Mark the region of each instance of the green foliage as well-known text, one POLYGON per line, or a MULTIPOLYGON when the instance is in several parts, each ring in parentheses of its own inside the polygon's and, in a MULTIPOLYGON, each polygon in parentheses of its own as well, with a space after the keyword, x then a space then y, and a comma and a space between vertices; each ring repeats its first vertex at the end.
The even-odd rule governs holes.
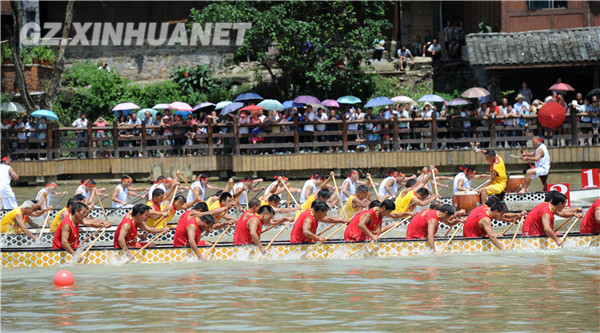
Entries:
POLYGON ((365 89, 368 80, 360 69, 360 64, 366 53, 371 52, 373 39, 381 37, 383 30, 391 28, 391 23, 385 19, 385 12, 391 8, 391 2, 295 2, 243 2, 221 2, 208 5, 201 10, 191 10, 191 21, 203 24, 207 22, 252 22, 252 28, 247 31, 242 45, 237 50, 237 56, 259 60, 266 67, 279 67, 283 72, 283 78, 276 82, 285 98, 300 94, 306 94, 340 96, 345 94, 356 93, 356 89, 365 89), (268 59, 267 50, 272 45, 278 47, 273 59, 268 59))
POLYGON ((1 51, 1 56, 3 59, 6 58, 10 59, 12 63, 12 51, 9 45, 8 41, 3 43, 2 42, 1 51))
POLYGON ((491 26, 488 25, 483 21, 478 24, 478 33, 492 33, 492 29, 491 26))
POLYGON ((514 94, 515 92, 515 90, 507 90, 505 91, 499 91, 497 94, 498 100, 502 100, 503 98, 507 98, 509 96, 514 94))

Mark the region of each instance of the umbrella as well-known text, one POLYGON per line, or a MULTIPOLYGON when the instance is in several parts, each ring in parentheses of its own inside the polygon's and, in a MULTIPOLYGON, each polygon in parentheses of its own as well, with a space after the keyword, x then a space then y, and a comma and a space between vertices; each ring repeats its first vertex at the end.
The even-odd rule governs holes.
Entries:
POLYGON ((157 110, 165 109, 169 109, 169 104, 163 103, 159 103, 161 104, 156 104, 156 105, 151 108, 157 110))
POLYGON ((456 98, 454 99, 453 99, 446 104, 449 106, 454 106, 467 105, 471 103, 467 100, 460 98, 456 98))
POLYGON ((349 95, 345 96, 344 96, 337 99, 337 102, 343 104, 355 104, 363 102, 357 97, 349 95))
POLYGON ((59 119, 58 117, 53 111, 41 109, 41 110, 34 111, 31 115, 32 116, 36 118, 43 118, 43 117, 49 120, 53 120, 56 121, 59 119))
POLYGON ((215 107, 215 110, 219 110, 224 108, 226 106, 232 103, 231 101, 220 101, 222 102, 218 102, 215 107))
POLYGON ((178 110, 173 114, 178 115, 179 115, 183 117, 183 118, 187 118, 189 114, 192 114, 192 111, 186 110, 178 110))
POLYGON ((394 103, 390 98, 386 97, 377 97, 370 99, 364 106, 365 108, 382 106, 394 104, 394 103))
POLYGON ((467 98, 475 98, 484 97, 490 95, 490 92, 483 88, 478 87, 474 87, 466 90, 461 94, 462 97, 467 98))
POLYGON ((427 94, 429 95, 425 95, 418 99, 418 102, 443 102, 446 100, 443 98, 435 94, 427 94))
POLYGON ((282 104, 285 110, 290 109, 295 107, 298 108, 304 107, 304 104, 300 103, 296 103, 290 100, 286 101, 282 104))
POLYGON ((255 93, 249 92, 250 93, 245 93, 241 94, 234 99, 234 102, 249 102, 259 100, 263 100, 264 98, 259 95, 255 93))
POLYGON ((234 102, 232 103, 231 103, 222 108, 220 115, 226 115, 243 107, 244 105, 243 103, 239 102, 234 102))
POLYGON ((150 112, 152 117, 155 118, 158 111, 150 108, 144 108, 146 109, 142 109, 137 112, 137 118, 141 120, 145 120, 146 117, 145 112, 148 111, 150 112))
POLYGON ((402 96, 402 95, 400 96, 396 96, 390 99, 394 102, 397 103, 413 103, 414 101, 413 99, 407 96, 402 96))
MULTIPOLYGON (((212 111, 216 105, 213 103, 208 102, 204 102, 200 104, 199 104, 194 107, 194 111, 197 111, 201 109, 208 109, 210 108, 212 111)), ((201 110, 203 111, 205 110, 201 110)))
POLYGON ((124 116, 131 115, 132 113, 132 111, 128 109, 124 109, 126 110, 113 110, 113 111, 115 115, 115 116, 119 116, 119 112, 122 113, 120 114, 124 116))
POLYGON ((121 103, 115 106, 112 110, 115 111, 120 111, 136 109, 140 109, 140 107, 133 103, 126 102, 128 103, 121 103))
POLYGON ((266 108, 252 104, 251 105, 244 107, 239 110, 243 111, 252 111, 263 110, 266 108))
POLYGON ((316 104, 321 104, 321 101, 315 97, 314 96, 306 95, 302 95, 297 97, 292 101, 295 103, 300 103, 305 104, 309 103, 316 104))
POLYGON ((327 100, 323 100, 321 104, 328 107, 339 108, 339 104, 338 101, 329 99, 325 99, 327 100))
POLYGON ((7 102, 1 104, 1 108, 0 108, 2 112, 15 112, 22 113, 27 111, 25 107, 22 104, 14 102, 7 102))
POLYGON ((566 113, 564 107, 558 103, 554 102, 547 102, 542 106, 538 112, 538 120, 544 127, 549 128, 555 128, 561 125, 564 121, 566 117, 566 113))
POLYGON ((329 112, 329 109, 325 106, 321 104, 307 103, 306 106, 311 106, 315 111, 319 109, 320 108, 326 111, 327 112, 329 112))
POLYGON ((183 102, 179 102, 177 101, 170 104, 169 105, 169 109, 184 111, 188 111, 191 112, 195 110, 188 104, 183 102))
POLYGON ((597 89, 594 89, 588 92, 587 94, 588 98, 589 96, 600 95, 600 88, 595 88, 597 89))
POLYGON ((279 101, 271 99, 266 99, 257 104, 257 105, 267 110, 274 110, 272 111, 282 110, 285 108, 284 107, 279 101))
POLYGON ((571 86, 569 84, 563 83, 556 83, 549 88, 549 90, 564 91, 574 91, 575 89, 571 86))

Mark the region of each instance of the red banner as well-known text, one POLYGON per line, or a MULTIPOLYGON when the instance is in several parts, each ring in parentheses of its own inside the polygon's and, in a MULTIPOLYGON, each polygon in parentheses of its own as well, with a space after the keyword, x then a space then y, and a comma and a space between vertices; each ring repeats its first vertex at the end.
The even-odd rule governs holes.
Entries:
POLYGON ((554 190, 565 195, 567 197, 567 201, 565 207, 570 207, 570 193, 569 184, 567 183, 560 183, 556 184, 549 184, 548 186, 548 190, 550 191, 554 190))
POLYGON ((597 168, 593 169, 585 169, 581 170, 581 175, 582 187, 583 189, 590 188, 596 188, 600 187, 600 181, 599 170, 600 169, 597 168))

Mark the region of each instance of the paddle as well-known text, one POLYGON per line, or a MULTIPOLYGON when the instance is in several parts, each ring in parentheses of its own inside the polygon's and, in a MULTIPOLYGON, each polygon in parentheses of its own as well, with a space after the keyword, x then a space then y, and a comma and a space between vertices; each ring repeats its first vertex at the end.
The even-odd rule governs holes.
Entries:
POLYGON ((443 254, 446 250, 453 239, 457 233, 462 227, 464 225, 461 221, 458 226, 450 238, 446 243, 442 249, 439 254, 443 254))
MULTIPOLYGON (((42 235, 47 224, 49 220, 50 214, 52 210, 48 210, 46 218, 40 231, 40 234, 38 238, 39 238, 41 242, 41 239, 42 235)), ((45 201, 46 199, 46 204, 47 208, 50 207, 49 204, 48 196, 46 196, 45 201)))
MULTIPOLYGON (((176 194, 178 190, 179 185, 177 185, 175 189, 169 205, 167 208, 169 210, 172 208, 174 200, 176 196, 176 194)), ((156 223, 154 226, 154 227, 158 227, 166 217, 164 216, 162 216, 156 223)), ((167 225, 168 224, 165 224, 165 228, 167 225)))
POLYGON ((56 204, 53 205, 53 207, 57 207, 58 205, 66 195, 67 194, 63 194, 56 203, 56 204))
POLYGON ((522 161, 523 157, 521 157, 514 155, 511 154, 510 156, 514 158, 521 159, 522 161))
MULTIPOLYGON (((137 195, 128 201, 124 204, 122 206, 123 209, 126 205, 130 204, 138 199, 142 196, 147 192, 148 192, 148 189, 143 192, 137 195)), ((113 209, 112 211, 107 214, 110 215, 117 211, 117 209, 113 209)))
POLYGON ((592 240, 589 244, 588 247, 591 247, 593 243, 599 240, 600 239, 600 235, 597 236, 593 239, 592 240))
POLYGON ((438 190, 436 178, 435 174, 435 170, 431 170, 433 179, 434 191, 435 194, 438 194, 439 193, 438 190))
POLYGON ((440 193, 446 188, 447 188, 454 179, 454 177, 452 177, 448 182, 448 183, 443 186, 439 191, 438 193, 440 193))
MULTIPOLYGON (((207 256, 206 255, 206 260, 210 259, 212 255, 213 251, 215 247, 231 227, 233 225, 229 225, 219 237, 213 244, 209 250, 207 256)), ((225 214, 223 216, 219 217, 219 219, 214 223, 216 224, 225 214)))
MULTIPOLYGON (((80 256, 82 258, 84 258, 87 253, 92 247, 102 236, 109 228, 103 228, 103 230, 100 234, 80 256)), ((98 194, 96 189, 94 187, 95 195, 96 193, 96 198, 100 205, 107 222, 111 223, 110 222, 104 208, 101 200, 99 199, 98 194)), ((84 242, 88 240, 88 239, 92 237, 90 235, 84 242)), ((92 234, 93 235, 96 233, 92 234)))
POLYGON ((377 200, 381 201, 381 197, 380 196, 377 189, 375 187, 374 182, 373 182, 370 174, 367 174, 367 177, 372 186, 375 193, 376 193, 377 199, 377 200))
MULTIPOLYGON (((303 259, 309 253, 317 246, 322 244, 324 242, 319 241, 310 248, 303 254, 301 258, 303 259)), ((343 227, 348 225, 348 222, 344 222, 340 227, 335 230, 325 238, 325 242, 327 240, 336 233, 343 227)))
POLYGON ((84 240, 80 243, 83 244, 89 240, 89 239, 95 235, 100 231, 102 230, 102 228, 98 228, 98 229, 84 240))
POLYGON ((508 250, 512 249, 512 247, 516 238, 517 234, 518 234, 523 222, 525 218, 525 216, 523 216, 519 222, 519 223, 511 241, 508 246, 507 249, 508 250))
MULTIPOLYGON (((399 222, 398 222, 392 227, 391 227, 383 233, 379 235, 379 239, 380 239, 393 230, 401 225, 411 217, 408 217, 403 220, 399 222)), ((375 242, 377 241, 373 240, 372 241, 366 244, 362 248, 357 250, 349 255, 349 257, 350 257, 362 250, 368 247, 369 245, 377 243, 375 242)))
POLYGON ((517 219, 516 219, 512 221, 509 225, 501 234, 503 235, 516 223, 517 219))
POLYGON ((196 198, 196 199, 201 201, 201 199, 197 193, 193 190, 191 186, 186 179, 182 174, 179 174, 179 175, 187 186, 188 186, 189 190, 193 193, 196 198))
POLYGON ((564 242, 567 236, 570 232, 576 223, 578 222, 579 218, 576 218, 575 220, 568 229, 566 233, 562 236, 561 241, 561 245, 558 247, 562 247, 563 244, 564 246, 564 242))
POLYGON ((145 249, 151 244, 158 238, 163 235, 170 230, 169 228, 165 228, 165 230, 164 230, 159 233, 154 237, 140 249, 133 253, 133 259, 130 259, 126 261, 128 262, 132 260, 136 260, 136 257, 138 253, 145 249))
MULTIPOLYGON (((80 256, 80 257, 85 259, 85 256, 96 242, 100 239, 105 232, 108 231, 108 228, 104 228, 102 232, 90 245, 80 256)), ((100 230, 99 228, 98 230, 100 230)))
POLYGON ((565 221, 565 222, 555 229, 554 232, 557 232, 559 230, 567 223, 572 219, 572 216, 570 217, 566 220, 565 221))

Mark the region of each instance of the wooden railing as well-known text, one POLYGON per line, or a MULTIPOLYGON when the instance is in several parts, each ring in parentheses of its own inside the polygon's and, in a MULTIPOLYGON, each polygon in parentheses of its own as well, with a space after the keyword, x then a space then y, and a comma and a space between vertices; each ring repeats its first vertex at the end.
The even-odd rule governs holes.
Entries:
POLYGON ((420 149, 456 149, 469 146, 469 142, 479 142, 485 147, 512 146, 523 145, 535 135, 544 135, 548 145, 580 145, 579 139, 598 140, 598 134, 594 135, 591 123, 580 123, 581 114, 567 114, 567 119, 559 128, 551 130, 545 129, 538 124, 536 116, 515 117, 514 121, 525 120, 528 126, 507 126, 495 123, 505 119, 462 118, 397 118, 356 121, 338 120, 322 123, 299 121, 297 115, 292 116, 292 121, 283 121, 272 124, 253 125, 249 124, 239 125, 236 117, 232 122, 215 124, 209 123, 190 126, 146 126, 144 122, 137 126, 118 127, 116 123, 111 127, 94 127, 90 124, 87 128, 59 127, 54 123, 48 123, 46 129, 29 131, 38 134, 45 134, 45 138, 20 139, 16 136, 24 131, 2 130, 2 152, 11 152, 13 159, 32 158, 42 158, 53 159, 73 157, 83 158, 173 155, 257 154, 292 153, 335 150, 340 151, 420 149), (314 125, 315 132, 304 131, 304 125, 314 125), (318 132, 317 125, 324 125, 326 130, 318 132), (465 127, 465 122, 470 122, 472 127, 465 127), (365 129, 372 126, 374 130, 365 129))

